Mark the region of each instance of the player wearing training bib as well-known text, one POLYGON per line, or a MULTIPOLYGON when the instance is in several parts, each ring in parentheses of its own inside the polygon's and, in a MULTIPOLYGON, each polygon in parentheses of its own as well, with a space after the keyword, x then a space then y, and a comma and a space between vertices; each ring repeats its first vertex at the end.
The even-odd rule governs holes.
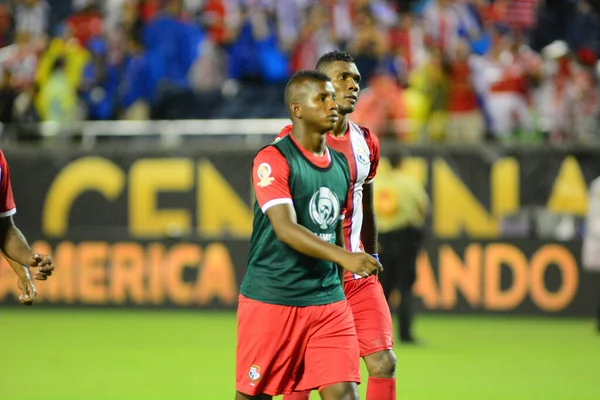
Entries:
POLYGON ((251 248, 246 273, 240 289, 238 312, 238 341, 236 353, 236 400, 253 398, 263 399, 295 391, 318 390, 324 399, 358 399, 356 384, 360 382, 359 365, 359 349, 353 318, 342 287, 340 266, 356 274, 366 277, 381 270, 379 262, 368 254, 354 253, 343 249, 342 229, 346 200, 351 181, 349 166, 344 156, 326 146, 324 135, 338 119, 334 88, 326 76, 315 71, 303 71, 291 78, 286 88, 286 101, 294 127, 291 134, 259 151, 254 160, 252 174, 256 198, 251 248))
MULTIPOLYGON (((336 100, 341 117, 332 130, 326 134, 327 146, 342 153, 349 163, 351 179, 343 231, 346 248, 354 252, 377 253, 377 235, 374 217, 372 184, 377 172, 380 151, 378 138, 367 129, 349 121, 348 117, 354 110, 358 97, 361 76, 351 56, 347 52, 333 51, 322 56, 317 64, 317 70, 325 74, 331 79, 336 91, 336 100)), ((344 290, 352 311, 360 347, 360 356, 364 359, 369 375, 366 400, 394 400, 396 396, 395 372, 396 360, 393 350, 393 331, 391 315, 381 284, 377 276, 372 276, 365 278, 346 272, 344 290)), ((284 396, 284 400, 308 400, 310 393, 304 392, 284 396)), ((292 126, 286 126, 278 136, 279 141, 291 132, 292 126)))

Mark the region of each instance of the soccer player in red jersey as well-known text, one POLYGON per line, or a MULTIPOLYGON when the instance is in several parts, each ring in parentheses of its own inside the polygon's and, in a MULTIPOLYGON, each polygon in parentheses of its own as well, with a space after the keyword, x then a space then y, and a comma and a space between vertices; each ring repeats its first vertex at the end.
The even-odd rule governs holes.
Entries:
POLYGON ((285 99, 293 124, 292 133, 260 150, 254 158, 252 170, 253 185, 256 196, 251 246, 247 268, 240 290, 236 358, 236 400, 251 399, 270 399, 274 396, 300 391, 318 390, 323 400, 358 400, 357 385, 360 381, 359 348, 353 317, 342 287, 343 268, 365 278, 382 270, 380 263, 367 253, 351 252, 343 249, 343 233, 344 207, 351 183, 350 169, 344 155, 326 146, 325 133, 331 130, 338 119, 335 89, 327 76, 317 71, 303 71, 294 75, 286 85, 285 99))
MULTIPOLYGON (((358 97, 361 76, 350 54, 340 51, 334 51, 321 56, 315 68, 329 77, 335 88, 340 119, 326 136, 327 146, 344 154, 349 163, 351 171, 351 185, 346 215, 344 223, 344 236, 346 248, 354 252, 367 252, 377 258, 377 234, 373 208, 373 194, 372 183, 377 171, 380 151, 378 138, 366 128, 356 125, 348 117, 354 110, 358 97)), ((381 285, 377 276, 363 277, 346 272, 344 290, 353 313, 360 347, 360 355, 366 364, 369 375, 366 400, 392 400, 396 398, 396 386, 395 375, 396 359, 393 349, 393 333, 391 314, 381 285)), ((304 392, 284 396, 284 400, 308 400, 310 393, 304 392)), ((277 141, 286 136, 291 132, 291 126, 286 126, 278 135, 277 141)))
POLYGON ((15 272, 18 277, 18 287, 22 292, 19 299, 22 304, 28 305, 32 305, 37 294, 36 289, 32 281, 29 269, 34 267, 39 268, 33 277, 39 280, 46 280, 52 273, 54 266, 50 256, 37 254, 29 246, 26 239, 19 229, 15 226, 14 221, 12 216, 16 213, 16 206, 13 196, 10 178, 10 173, 7 161, 2 151, 0 149, 0 250, 15 272))

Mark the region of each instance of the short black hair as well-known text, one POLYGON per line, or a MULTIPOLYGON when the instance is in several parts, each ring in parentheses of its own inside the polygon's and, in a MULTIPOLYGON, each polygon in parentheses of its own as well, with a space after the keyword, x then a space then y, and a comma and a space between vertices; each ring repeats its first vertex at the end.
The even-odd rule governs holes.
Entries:
POLYGON ((322 72, 315 70, 300 70, 291 76, 286 85, 285 92, 285 102, 286 106, 289 106, 290 102, 293 101, 295 96, 294 93, 298 87, 302 87, 307 81, 320 82, 330 82, 330 78, 322 72))
POLYGON ((326 82, 331 81, 329 77, 320 71, 316 70, 300 70, 293 74, 289 79, 288 84, 298 81, 305 80, 309 80, 326 82))
POLYGON ((328 65, 334 62, 340 62, 355 63, 354 58, 347 52, 339 50, 335 50, 330 52, 329 52, 320 57, 316 65, 316 70, 321 70, 328 65))

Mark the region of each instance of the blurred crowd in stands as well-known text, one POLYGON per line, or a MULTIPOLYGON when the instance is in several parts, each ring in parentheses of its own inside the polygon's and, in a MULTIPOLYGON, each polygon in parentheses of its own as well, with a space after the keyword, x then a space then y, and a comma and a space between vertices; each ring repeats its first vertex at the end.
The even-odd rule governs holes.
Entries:
POLYGON ((0 123, 17 125, 35 121, 128 120, 220 118, 286 118, 281 87, 295 70, 313 68, 319 56, 335 48, 351 52, 363 76, 363 91, 353 119, 372 128, 380 137, 390 137, 410 143, 478 143, 489 140, 598 143, 598 122, 600 107, 597 60, 600 49, 600 27, 594 0, 167 0, 0 0, 0 123))

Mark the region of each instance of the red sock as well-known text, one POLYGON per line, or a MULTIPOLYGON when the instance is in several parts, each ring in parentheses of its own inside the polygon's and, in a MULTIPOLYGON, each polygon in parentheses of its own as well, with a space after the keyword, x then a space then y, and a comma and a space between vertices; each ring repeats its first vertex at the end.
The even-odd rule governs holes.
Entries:
POLYGON ((289 395, 285 395, 283 396, 283 400, 309 400, 310 396, 310 391, 307 391, 303 392, 293 392, 293 394, 289 395))
POLYGON ((375 378, 369 377, 368 380, 366 396, 366 400, 396 400, 396 378, 375 378))

